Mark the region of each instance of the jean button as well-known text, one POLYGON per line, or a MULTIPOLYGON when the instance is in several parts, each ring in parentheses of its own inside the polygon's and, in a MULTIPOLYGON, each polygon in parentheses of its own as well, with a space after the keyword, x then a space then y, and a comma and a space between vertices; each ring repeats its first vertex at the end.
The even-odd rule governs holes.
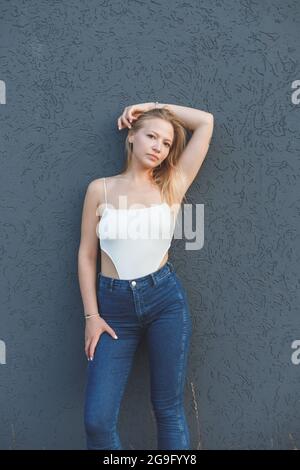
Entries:
POLYGON ((131 283, 131 284, 133 287, 136 286, 136 281, 133 280, 131 283))

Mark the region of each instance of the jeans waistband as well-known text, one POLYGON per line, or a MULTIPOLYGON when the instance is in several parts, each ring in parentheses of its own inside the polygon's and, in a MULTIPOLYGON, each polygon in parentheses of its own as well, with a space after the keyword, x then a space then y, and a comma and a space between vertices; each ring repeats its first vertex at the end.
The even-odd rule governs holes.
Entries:
POLYGON ((145 287, 154 285, 161 280, 171 272, 175 271, 173 264, 168 260, 163 266, 156 271, 147 275, 137 278, 128 280, 113 278, 106 276, 99 272, 97 276, 99 282, 101 279, 101 284, 107 287, 111 290, 117 288, 127 290, 131 290, 132 288, 145 287))

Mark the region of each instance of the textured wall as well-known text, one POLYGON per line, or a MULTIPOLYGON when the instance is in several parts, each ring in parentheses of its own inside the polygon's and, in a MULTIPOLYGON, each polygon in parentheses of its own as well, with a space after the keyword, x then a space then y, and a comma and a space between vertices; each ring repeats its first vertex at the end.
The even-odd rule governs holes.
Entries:
MULTIPOLYGON (((118 173, 123 166, 125 131, 117 131, 117 119, 125 105, 154 100, 199 108, 212 112, 215 117, 215 130, 207 158, 187 195, 189 202, 205 204, 205 244, 200 251, 186 251, 184 240, 173 240, 170 256, 188 293, 193 319, 193 332, 186 390, 186 406, 194 449, 286 449, 300 446, 300 410, 299 389, 300 367, 291 361, 291 342, 300 338, 299 293, 299 104, 292 102, 292 82, 300 79, 299 46, 300 7, 298 0, 274 1, 161 1, 97 0, 45 1, 0 0, 0 78, 2 84, 0 104, 1 222, 0 244, 1 262, 1 299, 0 338, 6 349, 6 364, 0 364, 0 449, 81 449, 85 448, 82 410, 85 384, 84 325, 77 273, 77 255, 83 199, 87 185, 93 179, 118 173)), ((140 345, 120 414, 120 435, 128 449, 156 449, 156 428, 150 405, 147 353, 145 346, 140 345)))

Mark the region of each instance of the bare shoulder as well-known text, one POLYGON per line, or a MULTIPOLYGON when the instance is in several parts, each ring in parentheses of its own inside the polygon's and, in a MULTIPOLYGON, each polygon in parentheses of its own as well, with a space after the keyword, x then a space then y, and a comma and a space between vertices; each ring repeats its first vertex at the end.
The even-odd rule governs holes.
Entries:
POLYGON ((104 187, 103 182, 104 178, 98 178, 93 180, 88 184, 86 192, 86 197, 88 201, 90 201, 91 210, 94 210, 97 216, 101 215, 102 211, 101 210, 101 206, 103 203, 105 197, 104 194, 104 187))
POLYGON ((92 194, 94 195, 99 194, 97 195, 101 196, 101 194, 103 186, 103 182, 104 178, 98 178, 94 180, 93 180, 88 184, 87 191, 92 194))
POLYGON ((118 180, 118 174, 113 176, 103 177, 91 181, 88 186, 87 191, 91 196, 95 202, 97 209, 97 215, 101 215, 102 211, 99 207, 103 206, 105 202, 105 196, 104 179, 107 191, 114 189, 114 184, 116 184, 118 180))
POLYGON ((99 189, 104 187, 104 179, 107 185, 109 182, 115 179, 117 175, 115 176, 108 176, 100 178, 93 180, 89 183, 89 186, 91 186, 91 189, 99 189))
POLYGON ((115 175, 111 176, 108 176, 96 179, 91 182, 92 183, 94 183, 95 188, 101 188, 99 189, 103 191, 104 194, 104 181, 105 179, 105 184, 107 189, 112 189, 118 184, 120 179, 122 180, 123 176, 121 175, 115 175))

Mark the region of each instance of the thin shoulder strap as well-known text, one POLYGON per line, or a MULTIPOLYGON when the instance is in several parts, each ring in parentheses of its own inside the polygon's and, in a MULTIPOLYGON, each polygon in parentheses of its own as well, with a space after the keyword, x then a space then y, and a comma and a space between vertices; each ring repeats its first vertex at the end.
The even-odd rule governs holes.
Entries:
POLYGON ((107 208, 107 196, 106 185, 105 178, 103 178, 104 182, 104 186, 105 196, 105 202, 107 208))

